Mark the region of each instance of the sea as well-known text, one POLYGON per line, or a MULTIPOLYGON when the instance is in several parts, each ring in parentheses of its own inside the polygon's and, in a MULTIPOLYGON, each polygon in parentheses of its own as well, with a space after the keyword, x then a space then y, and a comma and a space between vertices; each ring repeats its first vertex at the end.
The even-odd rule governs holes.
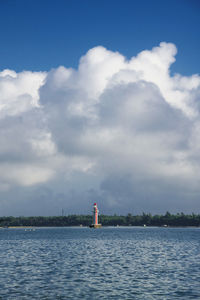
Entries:
POLYGON ((0 229, 0 299, 4 300, 25 299, 86 299, 90 300, 101 299, 114 299, 118 300, 129 299, 155 300, 176 299, 200 299, 200 228, 170 228, 136 227, 103 227, 99 229, 92 229, 84 227, 66 227, 62 228, 8 228, 0 229))

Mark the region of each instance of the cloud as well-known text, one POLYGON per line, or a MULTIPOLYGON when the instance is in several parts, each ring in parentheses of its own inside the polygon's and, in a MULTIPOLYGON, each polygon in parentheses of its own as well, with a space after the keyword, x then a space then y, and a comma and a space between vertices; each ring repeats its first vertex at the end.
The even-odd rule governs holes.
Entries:
POLYGON ((36 191, 42 186, 53 188, 55 201, 59 192, 65 195, 58 205, 67 205, 69 209, 75 209, 75 205, 83 208, 94 196, 100 201, 105 211, 117 210, 127 212, 128 208, 142 210, 158 210, 183 207, 198 209, 197 196, 199 192, 200 170, 199 150, 200 146, 199 133, 200 129, 199 110, 200 76, 196 74, 188 77, 170 73, 170 65, 174 63, 177 50, 174 44, 164 42, 151 50, 145 50, 129 60, 119 53, 110 51, 101 46, 89 50, 81 59, 77 70, 60 67, 49 72, 25 72, 17 73, 11 70, 5 70, 0 73, 0 145, 0 175, 1 183, 0 188, 8 193, 18 186, 22 189, 35 187, 35 204, 40 198, 36 191))
POLYGON ((0 73, 0 89, 1 93, 0 108, 0 116, 1 118, 8 115, 12 116, 17 115, 30 109, 38 106, 39 96, 39 88, 44 82, 46 74, 43 72, 30 72, 26 71, 17 74, 15 71, 9 70, 5 70, 0 73))
POLYGON ((53 144, 50 137, 50 133, 45 129, 44 116, 39 108, 39 87, 44 84, 46 74, 41 72, 22 72, 17 74, 16 72, 9 70, 0 71, 0 125, 1 129, 0 134, 0 178, 1 180, 0 189, 5 187, 9 188, 14 184, 25 186, 42 182, 48 180, 52 174, 52 170, 45 165, 50 152, 53 152, 54 145, 53 144))

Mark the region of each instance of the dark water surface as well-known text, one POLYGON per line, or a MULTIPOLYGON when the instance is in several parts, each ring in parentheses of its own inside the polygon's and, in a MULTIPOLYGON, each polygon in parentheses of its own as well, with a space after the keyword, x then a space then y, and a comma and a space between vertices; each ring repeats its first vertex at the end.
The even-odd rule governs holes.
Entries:
POLYGON ((107 299, 200 299, 200 228, 153 228, 121 227, 115 228, 90 229, 86 228, 37 228, 33 231, 22 229, 0 229, 0 299, 107 299))

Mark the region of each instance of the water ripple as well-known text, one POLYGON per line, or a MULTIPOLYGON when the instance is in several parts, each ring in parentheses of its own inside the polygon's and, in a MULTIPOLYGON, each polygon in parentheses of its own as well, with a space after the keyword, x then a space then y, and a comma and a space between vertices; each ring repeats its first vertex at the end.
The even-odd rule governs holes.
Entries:
POLYGON ((26 231, 22 229, 4 229, 0 231, 0 299, 10 300, 15 299, 83 299, 93 300, 98 299, 154 299, 171 299, 200 299, 200 229, 140 228, 129 228, 103 228, 99 230, 94 230, 87 228, 38 228, 34 231, 26 231))

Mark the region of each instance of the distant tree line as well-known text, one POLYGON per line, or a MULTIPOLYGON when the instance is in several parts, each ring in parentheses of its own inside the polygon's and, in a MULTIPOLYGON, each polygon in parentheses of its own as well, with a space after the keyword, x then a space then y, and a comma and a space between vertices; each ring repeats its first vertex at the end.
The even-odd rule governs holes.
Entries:
MULTIPOLYGON (((172 214, 167 211, 165 215, 152 215, 149 213, 144 213, 141 215, 133 215, 129 213, 127 216, 123 216, 113 215, 114 216, 106 215, 99 215, 99 222, 104 226, 160 226, 200 226, 200 214, 186 214, 182 213, 172 214)), ((67 216, 53 216, 45 217, 41 216, 35 217, 11 217, 13 216, 5 217, 0 217, 0 227, 15 226, 38 226, 42 227, 76 226, 89 226, 92 222, 92 215, 69 215, 67 216)))

